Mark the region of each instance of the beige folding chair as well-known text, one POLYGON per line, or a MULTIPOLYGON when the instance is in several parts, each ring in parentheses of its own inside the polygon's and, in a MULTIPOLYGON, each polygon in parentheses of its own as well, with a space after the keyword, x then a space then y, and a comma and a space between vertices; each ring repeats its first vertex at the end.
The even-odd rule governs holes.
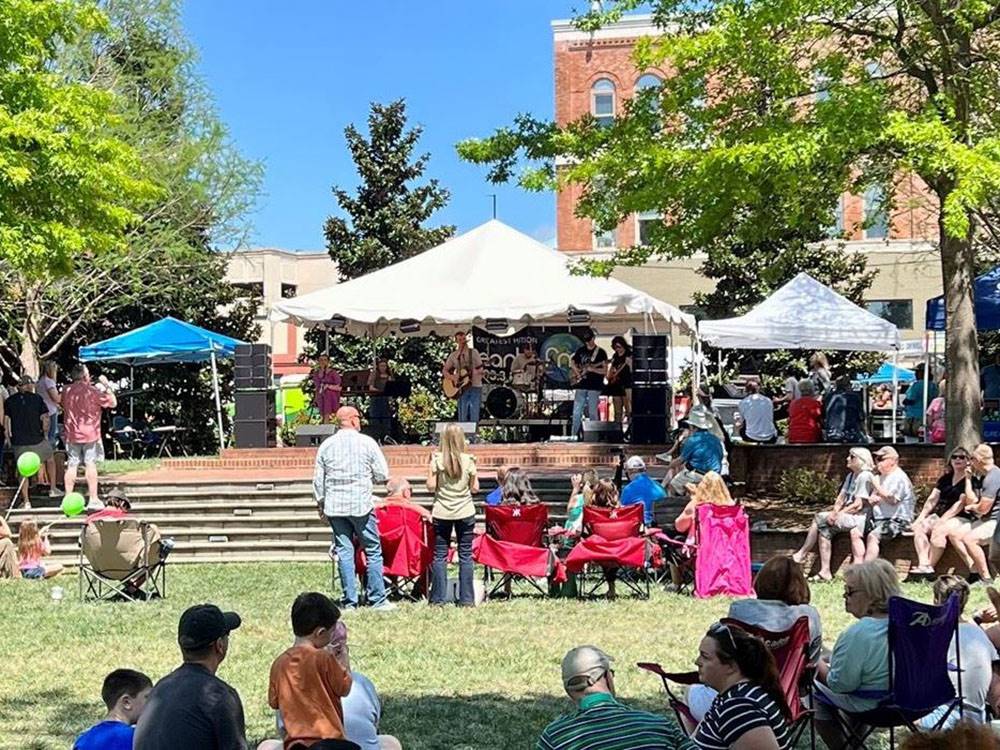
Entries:
POLYGON ((160 541, 154 536, 150 525, 137 519, 127 518, 117 520, 109 519, 101 520, 85 525, 80 536, 79 571, 79 592, 81 601, 123 599, 130 601, 145 600, 155 597, 165 598, 166 562, 160 555, 160 541))

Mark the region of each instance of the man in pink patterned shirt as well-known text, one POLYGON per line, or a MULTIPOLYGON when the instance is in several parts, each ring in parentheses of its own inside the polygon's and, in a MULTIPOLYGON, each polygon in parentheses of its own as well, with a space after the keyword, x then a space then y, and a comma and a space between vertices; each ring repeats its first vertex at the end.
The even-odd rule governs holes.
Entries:
POLYGON ((73 382, 63 390, 62 403, 64 414, 64 437, 67 455, 65 478, 65 493, 73 492, 79 464, 84 463, 89 499, 88 508, 100 510, 103 506, 98 496, 97 460, 103 460, 103 447, 101 437, 101 414, 103 408, 113 408, 117 406, 117 400, 106 378, 102 374, 97 387, 91 383, 89 371, 85 365, 79 364, 73 368, 71 375, 73 382))

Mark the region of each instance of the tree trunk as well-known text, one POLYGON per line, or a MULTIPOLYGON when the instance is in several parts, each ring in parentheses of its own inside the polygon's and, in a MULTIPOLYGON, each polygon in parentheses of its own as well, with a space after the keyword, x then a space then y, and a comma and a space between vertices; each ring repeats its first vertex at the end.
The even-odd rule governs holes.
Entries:
MULTIPOLYGON (((981 441, 981 397, 978 342, 975 315, 974 284, 974 253, 970 237, 951 237, 944 228, 943 210, 939 222, 941 262, 945 304, 947 317, 946 328, 946 387, 945 391, 947 451, 959 445, 971 449, 981 441)), ((946 196, 941 195, 941 206, 946 196)))
POLYGON ((38 360, 38 351, 40 334, 42 323, 38 307, 38 298, 33 291, 25 294, 25 316, 21 334, 20 351, 19 356, 24 374, 28 374, 37 379, 40 373, 40 364, 38 360))

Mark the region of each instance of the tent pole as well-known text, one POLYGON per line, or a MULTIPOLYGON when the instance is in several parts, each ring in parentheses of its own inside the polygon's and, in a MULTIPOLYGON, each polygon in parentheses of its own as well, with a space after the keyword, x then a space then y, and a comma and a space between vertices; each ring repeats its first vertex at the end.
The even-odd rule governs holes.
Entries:
POLYGON ((133 392, 129 397, 129 421, 134 423, 134 393, 135 389, 134 372, 134 365, 130 365, 130 372, 129 389, 133 392))
POLYGON ((220 456, 224 448, 225 444, 222 417, 222 413, 217 364, 214 344, 211 353, 211 366, 212 370, 214 395, 216 406, 218 434, 220 450, 220 456))
POLYGON ((932 362, 936 362, 937 332, 933 331, 933 357, 931 356, 927 340, 928 336, 925 331, 925 361, 924 382, 922 398, 923 402, 922 414, 921 418, 922 422, 922 442, 927 442, 927 426, 928 390, 933 377, 931 373, 931 366, 932 362))
POLYGON ((897 436, 897 413, 898 391, 898 355, 899 351, 898 348, 893 351, 893 365, 892 388, 892 407, 891 442, 895 445, 897 436))
POLYGON ((692 381, 692 405, 700 388, 701 362, 701 343, 698 337, 694 335, 694 345, 693 349, 694 355, 694 367, 692 381))
POLYGON ((673 374, 673 369, 675 360, 674 347, 674 328, 673 324, 668 324, 667 337, 668 335, 667 362, 667 381, 670 394, 669 405, 669 421, 671 430, 675 430, 677 426, 674 404, 676 394, 675 391, 675 382, 673 374))

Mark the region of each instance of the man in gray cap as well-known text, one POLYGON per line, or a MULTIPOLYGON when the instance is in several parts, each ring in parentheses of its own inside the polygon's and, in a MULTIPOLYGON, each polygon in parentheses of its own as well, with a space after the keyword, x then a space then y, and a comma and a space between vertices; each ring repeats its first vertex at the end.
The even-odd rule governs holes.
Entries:
POLYGON ((150 695, 144 711, 136 727, 133 746, 135 750, 174 750, 181 748, 204 750, 243 750, 247 748, 244 713, 240 697, 236 690, 215 675, 228 652, 229 633, 241 626, 241 618, 234 612, 224 612, 212 604, 190 606, 181 616, 178 629, 178 641, 183 659, 182 665, 157 683, 150 695))
POLYGON ((649 748, 663 748, 667 750, 696 750, 696 746, 671 719, 650 713, 631 709, 616 700, 611 656, 593 646, 582 646, 569 650, 562 662, 562 677, 564 689, 577 706, 577 712, 558 718, 546 727, 536 745, 536 750, 645 750, 649 748))

